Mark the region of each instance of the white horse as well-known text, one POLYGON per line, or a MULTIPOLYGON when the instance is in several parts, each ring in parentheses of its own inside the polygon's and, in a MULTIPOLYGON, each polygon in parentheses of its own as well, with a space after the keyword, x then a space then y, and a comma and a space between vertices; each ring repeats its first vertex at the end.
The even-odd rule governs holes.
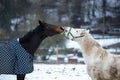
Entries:
POLYGON ((103 49, 99 43, 95 41, 95 40, 89 32, 88 30, 84 29, 79 29, 67 27, 65 29, 65 36, 70 39, 74 41, 78 42, 81 48, 82 53, 84 58, 85 58, 85 62, 87 66, 87 70, 89 75, 92 79, 93 80, 120 80, 120 55, 115 55, 108 52, 104 49, 103 49))

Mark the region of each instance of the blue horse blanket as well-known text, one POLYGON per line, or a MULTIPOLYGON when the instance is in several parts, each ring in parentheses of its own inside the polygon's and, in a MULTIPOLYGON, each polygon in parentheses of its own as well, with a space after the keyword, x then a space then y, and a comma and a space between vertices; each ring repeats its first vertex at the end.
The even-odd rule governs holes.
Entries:
POLYGON ((33 70, 33 56, 24 49, 19 43, 16 39, 11 41, 6 42, 1 46, 0 47, 0 74, 24 74, 31 73, 33 70))

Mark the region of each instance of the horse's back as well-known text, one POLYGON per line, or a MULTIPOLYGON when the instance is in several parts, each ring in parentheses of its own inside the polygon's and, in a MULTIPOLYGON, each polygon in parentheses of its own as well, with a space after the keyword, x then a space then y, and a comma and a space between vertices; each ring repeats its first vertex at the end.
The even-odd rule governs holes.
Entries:
POLYGON ((33 71, 33 56, 31 55, 23 48, 22 47, 17 40, 11 40, 13 41, 9 41, 3 44, 0 48, 0 74, 24 74, 29 73, 33 71))
POLYGON ((15 57, 13 53, 12 49, 6 41, 4 44, 3 42, 1 46, 0 47, 0 74, 8 74, 14 72, 13 70, 14 70, 15 61, 15 57))

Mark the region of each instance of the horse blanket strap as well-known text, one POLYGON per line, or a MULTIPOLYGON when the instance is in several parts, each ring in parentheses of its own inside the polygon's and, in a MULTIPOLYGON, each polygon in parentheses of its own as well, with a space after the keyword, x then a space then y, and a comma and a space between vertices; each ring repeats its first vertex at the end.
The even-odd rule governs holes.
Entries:
POLYGON ((19 43, 16 39, 11 41, 6 42, 0 46, 0 74, 24 74, 31 73, 33 70, 33 56, 24 49, 19 43))

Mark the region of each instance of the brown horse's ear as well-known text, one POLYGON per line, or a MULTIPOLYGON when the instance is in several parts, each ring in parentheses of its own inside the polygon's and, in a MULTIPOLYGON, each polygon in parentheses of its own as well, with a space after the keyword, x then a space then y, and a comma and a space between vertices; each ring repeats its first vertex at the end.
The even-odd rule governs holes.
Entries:
POLYGON ((41 25, 42 23, 43 22, 39 20, 39 24, 41 25))

